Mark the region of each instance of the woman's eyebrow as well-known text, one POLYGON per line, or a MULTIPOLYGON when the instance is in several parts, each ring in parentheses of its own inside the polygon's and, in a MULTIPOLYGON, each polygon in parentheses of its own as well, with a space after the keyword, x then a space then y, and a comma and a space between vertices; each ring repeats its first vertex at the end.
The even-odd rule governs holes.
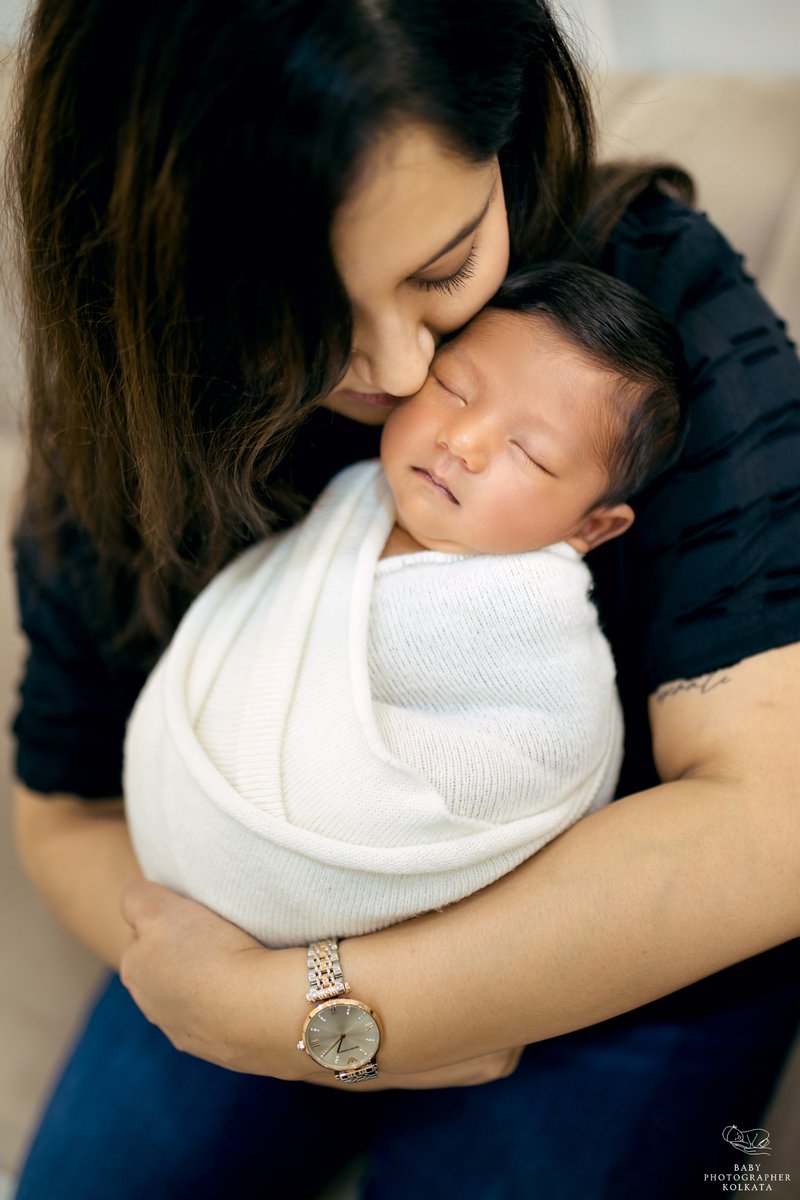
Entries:
POLYGON ((466 224, 447 244, 438 251, 424 264, 417 268, 415 275, 425 270, 454 248, 477 228, 484 219, 494 197, 497 185, 497 180, 495 180, 489 195, 480 213, 466 224))

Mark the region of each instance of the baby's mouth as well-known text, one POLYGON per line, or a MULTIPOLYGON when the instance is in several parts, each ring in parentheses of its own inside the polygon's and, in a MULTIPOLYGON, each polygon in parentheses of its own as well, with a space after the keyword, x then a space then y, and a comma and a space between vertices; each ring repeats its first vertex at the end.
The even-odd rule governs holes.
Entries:
POLYGON ((417 467, 412 467, 413 470, 427 479, 435 488, 449 499, 449 501, 459 507, 459 502, 444 482, 425 468, 417 467))

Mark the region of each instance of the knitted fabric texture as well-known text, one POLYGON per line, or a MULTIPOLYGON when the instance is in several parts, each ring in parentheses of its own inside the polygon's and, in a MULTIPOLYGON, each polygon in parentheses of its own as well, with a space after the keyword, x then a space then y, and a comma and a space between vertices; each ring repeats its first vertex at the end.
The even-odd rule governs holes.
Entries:
POLYGON ((125 759, 126 805, 134 846, 146 875, 202 902, 272 946, 298 945, 323 935, 358 935, 462 898, 512 869, 590 809, 612 798, 621 755, 622 729, 611 655, 588 596, 592 579, 580 556, 566 544, 523 556, 462 556, 426 552, 378 561, 394 520, 393 501, 377 462, 352 466, 334 479, 306 519, 293 529, 252 548, 226 568, 193 603, 139 698, 129 723, 125 759))

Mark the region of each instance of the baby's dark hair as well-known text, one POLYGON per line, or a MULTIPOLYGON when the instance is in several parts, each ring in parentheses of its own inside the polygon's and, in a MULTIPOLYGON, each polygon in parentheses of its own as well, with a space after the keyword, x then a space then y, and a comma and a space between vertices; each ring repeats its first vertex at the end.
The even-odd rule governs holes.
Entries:
POLYGON ((685 397, 687 368, 678 334, 661 311, 629 285, 592 268, 554 260, 509 274, 490 303, 490 307, 543 316, 592 361, 618 378, 618 385, 611 388, 614 419, 608 422, 606 442, 597 449, 610 478, 610 488, 598 503, 613 504, 630 499, 676 460, 684 442, 686 421, 685 397))

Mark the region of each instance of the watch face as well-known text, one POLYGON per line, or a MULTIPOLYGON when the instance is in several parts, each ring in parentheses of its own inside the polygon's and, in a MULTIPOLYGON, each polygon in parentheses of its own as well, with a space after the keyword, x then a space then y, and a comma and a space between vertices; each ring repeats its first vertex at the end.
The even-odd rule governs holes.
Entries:
POLYGON ((374 1058, 379 1048, 381 1035, 377 1017, 369 1008, 357 1001, 334 999, 321 1003, 308 1015, 302 1035, 306 1050, 314 1060, 324 1067, 341 1071, 354 1070, 363 1066, 374 1058))

